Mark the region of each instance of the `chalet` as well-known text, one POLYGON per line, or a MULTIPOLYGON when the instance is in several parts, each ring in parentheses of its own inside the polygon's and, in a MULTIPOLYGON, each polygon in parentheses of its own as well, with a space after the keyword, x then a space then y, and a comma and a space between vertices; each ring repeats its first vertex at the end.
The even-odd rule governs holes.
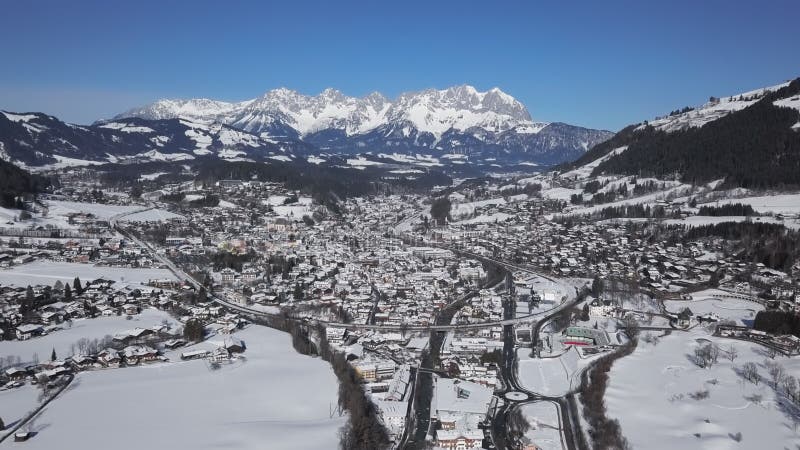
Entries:
POLYGON ((18 340, 26 340, 38 336, 42 335, 44 332, 44 327, 40 325, 34 324, 27 324, 16 327, 16 335, 18 340))
POLYGON ((17 367, 13 367, 5 370, 5 375, 9 380, 13 380, 17 381, 22 380, 26 378, 28 374, 26 370, 17 367))
POLYGON ((164 343, 164 347, 168 349, 173 350, 186 344, 187 343, 185 340, 181 339, 173 339, 169 340, 164 343))
POLYGON ((137 328, 118 333, 113 336, 114 340, 122 343, 127 344, 135 342, 142 342, 155 335, 157 333, 153 329, 147 328, 137 328))
POLYGON ((95 360, 91 356, 85 355, 75 355, 70 358, 72 365, 76 368, 81 370, 86 369, 90 367, 94 364, 95 360))
POLYGON ((238 339, 233 337, 228 337, 224 343, 224 347, 228 352, 233 353, 242 353, 246 350, 246 346, 243 340, 238 339))
POLYGON ((112 348, 108 348, 98 353, 97 357, 97 361, 101 364, 106 367, 119 367, 122 360, 118 351, 112 348))
POLYGON ((130 365, 135 365, 144 362, 150 362, 158 359, 158 353, 155 349, 142 345, 136 345, 134 346, 129 346, 123 349, 124 358, 126 363, 130 365))

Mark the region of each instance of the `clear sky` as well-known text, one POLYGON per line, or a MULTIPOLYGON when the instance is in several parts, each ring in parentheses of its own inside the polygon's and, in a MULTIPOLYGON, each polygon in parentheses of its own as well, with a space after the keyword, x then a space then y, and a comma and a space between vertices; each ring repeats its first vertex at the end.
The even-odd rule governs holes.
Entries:
POLYGON ((43 1, 3 1, 0 17, 0 110, 47 112, 74 123, 87 123, 160 98, 204 97, 225 100, 244 100, 282 86, 312 95, 330 86, 359 97, 376 90, 392 98, 401 92, 469 83, 482 90, 497 86, 526 104, 534 119, 615 130, 686 105, 700 104, 712 95, 722 96, 777 83, 800 75, 800 4, 797 0, 589 1, 448 1, 436 0, 368 1, 328 0, 318 2, 288 1, 43 1))

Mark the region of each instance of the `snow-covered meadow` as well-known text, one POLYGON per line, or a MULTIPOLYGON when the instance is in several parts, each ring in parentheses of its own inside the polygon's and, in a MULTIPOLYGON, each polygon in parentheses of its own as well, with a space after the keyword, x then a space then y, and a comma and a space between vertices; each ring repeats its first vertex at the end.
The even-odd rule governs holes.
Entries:
POLYGON ((84 282, 101 278, 119 283, 114 287, 122 287, 126 285, 134 286, 144 284, 150 280, 161 279, 175 279, 174 275, 168 270, 164 269, 142 268, 137 269, 97 266, 89 264, 50 261, 46 260, 38 260, 31 263, 15 266, 9 269, 0 270, 0 285, 26 286, 45 285, 51 286, 59 280, 63 283, 73 281, 76 276, 84 282))
MULTIPOLYGON (((686 332, 674 332, 650 342, 641 339, 634 353, 615 362, 609 375, 610 379, 605 398, 609 417, 620 421, 623 434, 635 448, 696 448, 701 449, 790 448, 800 440, 800 433, 795 425, 800 419, 800 411, 788 406, 788 402, 766 381, 769 377, 766 367, 767 351, 759 345, 742 341, 713 337, 705 326, 697 326, 686 332), (692 360, 695 349, 710 342, 721 348, 718 362, 709 368, 698 367, 692 360), (740 376, 743 365, 749 362, 756 363, 763 381, 756 385, 740 376), (732 362, 728 357, 730 347, 735 348, 738 355, 732 362), (742 438, 741 443, 735 440, 739 432, 742 438)), ((694 315, 715 314, 723 320, 731 320, 739 325, 750 324, 759 310, 764 309, 760 304, 737 298, 718 298, 710 295, 725 293, 716 289, 695 293, 691 301, 665 301, 666 311, 677 312, 688 306, 694 315)), ((783 365, 789 375, 800 377, 800 358, 779 357, 774 360, 783 365)))
POLYGON ((546 401, 541 401, 536 403, 526 404, 520 407, 522 414, 530 425, 530 429, 526 432, 525 436, 543 450, 560 450, 565 448, 561 435, 561 425, 557 403, 546 401))
POLYGON ((570 348, 563 354, 557 357, 537 358, 530 358, 530 349, 522 348, 517 350, 518 360, 518 372, 520 381, 523 387, 533 392, 546 396, 561 396, 578 387, 580 383, 580 373, 588 362, 581 359, 576 348, 570 348))
MULTIPOLYGON (((269 328, 252 326, 236 334, 248 344, 244 358, 213 371, 204 360, 161 363, 139 367, 83 372, 77 375, 73 384, 34 421, 31 430, 39 433, 24 446, 31 449, 54 449, 69 443, 70 448, 103 448, 110 445, 119 450, 138 450, 143 448, 248 449, 333 449, 338 447, 338 431, 347 418, 335 414, 337 399, 337 381, 328 363, 320 359, 300 355, 293 350, 289 335, 269 328)), ((20 445, 7 440, 0 447, 14 447, 20 445)))
MULTIPOLYGON (((610 380, 605 397, 608 417, 619 420, 624 435, 635 448, 662 449, 685 448, 718 450, 752 448, 776 449, 793 448, 800 439, 800 433, 796 425, 798 411, 792 409, 766 380, 768 376, 764 363, 766 351, 757 344, 712 337, 700 330, 683 333, 677 332, 661 338, 656 345, 641 341, 634 353, 615 362, 609 375, 610 380), (709 368, 699 368, 690 359, 696 347, 704 342, 697 339, 708 339, 724 349, 716 365, 709 368), (747 361, 756 363, 764 380, 757 385, 743 379, 740 374, 741 368, 747 361), (739 355, 733 362, 726 359, 724 350, 731 345, 735 347, 739 355), (737 433, 741 433, 741 443, 735 440, 737 433)), ((779 357, 775 360, 783 365, 789 374, 800 377, 800 359, 779 357)))

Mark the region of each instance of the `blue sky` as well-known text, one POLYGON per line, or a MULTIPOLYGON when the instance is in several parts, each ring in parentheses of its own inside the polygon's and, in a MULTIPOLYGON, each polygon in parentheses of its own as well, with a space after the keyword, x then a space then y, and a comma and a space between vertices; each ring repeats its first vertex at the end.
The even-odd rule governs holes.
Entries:
POLYGON ((614 130, 683 106, 701 103, 711 95, 722 96, 776 83, 799 76, 800 2, 794 1, 574 1, 564 2, 510 1, 337 1, 303 2, 187 1, 34 1, 4 2, 0 22, 0 109, 16 111, 43 111, 75 123, 87 123, 160 98, 205 97, 226 100, 251 99, 270 89, 283 86, 314 95, 329 86, 359 97, 377 89, 392 98, 400 92, 468 83, 482 90, 497 86, 525 103, 534 118, 614 130))

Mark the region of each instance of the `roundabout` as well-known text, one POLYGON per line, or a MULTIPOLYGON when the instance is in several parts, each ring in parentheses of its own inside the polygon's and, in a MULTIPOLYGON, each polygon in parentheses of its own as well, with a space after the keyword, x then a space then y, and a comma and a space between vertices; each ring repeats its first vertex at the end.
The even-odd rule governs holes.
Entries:
POLYGON ((504 398, 510 401, 518 402, 522 401, 526 401, 529 399, 529 395, 525 393, 517 391, 512 391, 504 394, 504 398))

